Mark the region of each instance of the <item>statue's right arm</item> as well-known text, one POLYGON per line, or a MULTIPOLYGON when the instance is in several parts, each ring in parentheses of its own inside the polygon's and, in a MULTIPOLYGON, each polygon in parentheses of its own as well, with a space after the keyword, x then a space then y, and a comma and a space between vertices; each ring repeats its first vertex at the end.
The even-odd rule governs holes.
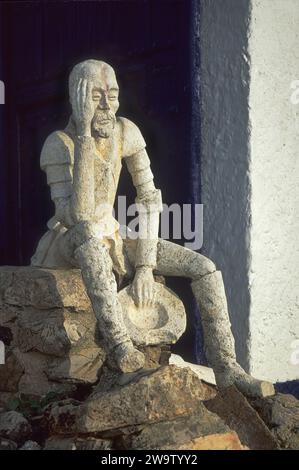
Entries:
POLYGON ((64 132, 58 131, 50 135, 47 139, 42 150, 41 157, 41 168, 47 173, 47 181, 51 189, 51 198, 55 205, 55 218, 65 226, 70 227, 82 221, 88 221, 94 216, 94 163, 95 144, 93 138, 85 136, 77 137, 73 140, 64 132))
POLYGON ((76 136, 74 146, 73 188, 71 199, 71 211, 73 219, 76 223, 83 221, 88 221, 92 219, 95 211, 94 170, 95 153, 96 153, 94 138, 90 136, 76 136))

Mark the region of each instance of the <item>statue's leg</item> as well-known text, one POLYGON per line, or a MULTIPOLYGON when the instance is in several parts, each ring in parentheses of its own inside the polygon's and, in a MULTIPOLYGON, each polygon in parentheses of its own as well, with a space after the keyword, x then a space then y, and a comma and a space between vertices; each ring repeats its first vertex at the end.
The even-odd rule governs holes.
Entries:
POLYGON ((122 372, 131 372, 142 368, 144 364, 144 356, 141 352, 134 348, 133 344, 127 332, 123 319, 121 307, 117 297, 117 284, 112 269, 112 261, 110 257, 108 247, 99 239, 94 236, 93 230, 91 224, 79 224, 67 232, 63 237, 60 246, 60 252, 81 269, 82 277, 102 334, 105 342, 106 348, 108 353, 113 355, 118 365, 122 372))
MULTIPOLYGON (((160 240, 158 247, 157 272, 166 276, 178 276, 190 278, 192 290, 201 314, 201 318, 204 336, 204 342, 206 357, 215 374, 217 385, 222 388, 235 384, 242 392, 250 396, 265 396, 274 394, 274 388, 272 384, 267 382, 258 380, 248 375, 236 361, 234 338, 232 334, 224 285, 221 272, 216 270, 214 263, 204 256, 191 250, 165 240, 160 240)), ((130 258, 134 257, 134 244, 129 243, 128 254, 130 258)))

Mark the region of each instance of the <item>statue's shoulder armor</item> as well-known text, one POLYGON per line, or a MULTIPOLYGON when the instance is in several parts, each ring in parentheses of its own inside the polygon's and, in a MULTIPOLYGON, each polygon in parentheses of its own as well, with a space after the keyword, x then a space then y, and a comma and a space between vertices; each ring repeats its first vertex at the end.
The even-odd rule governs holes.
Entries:
POLYGON ((135 154, 146 147, 145 141, 138 127, 133 122, 126 118, 122 117, 118 117, 118 122, 121 126, 122 146, 122 157, 128 157, 135 154))
POLYGON ((74 144, 73 140, 68 134, 63 131, 55 131, 48 136, 43 146, 40 159, 40 165, 42 169, 46 169, 49 165, 66 165, 64 164, 73 165, 74 144))

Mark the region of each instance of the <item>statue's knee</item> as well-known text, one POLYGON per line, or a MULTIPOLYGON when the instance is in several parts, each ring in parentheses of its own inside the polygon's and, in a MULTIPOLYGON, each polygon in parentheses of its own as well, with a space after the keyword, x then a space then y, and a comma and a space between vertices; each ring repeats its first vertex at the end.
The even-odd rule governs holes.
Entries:
POLYGON ((88 244, 92 245, 97 245, 100 250, 101 245, 104 245, 101 240, 97 234, 97 228, 96 224, 89 222, 80 222, 71 228, 68 232, 68 238, 74 250, 75 250, 83 245, 88 246, 88 244))
POLYGON ((78 244, 81 244, 85 242, 94 237, 95 233, 94 224, 90 222, 85 221, 79 223, 74 226, 74 234, 77 240, 78 244))
POLYGON ((85 261, 85 263, 89 262, 96 266, 103 266, 104 264, 109 265, 110 258, 109 255, 109 251, 107 247, 100 238, 96 236, 96 232, 94 224, 87 222, 81 222, 74 227, 74 231, 72 235, 72 243, 74 247, 74 255, 77 260, 85 261))
POLYGON ((206 257, 198 253, 194 253, 194 258, 192 263, 191 264, 191 269, 192 271, 191 276, 194 280, 202 277, 208 274, 210 274, 216 271, 216 266, 213 262, 213 261, 206 257))

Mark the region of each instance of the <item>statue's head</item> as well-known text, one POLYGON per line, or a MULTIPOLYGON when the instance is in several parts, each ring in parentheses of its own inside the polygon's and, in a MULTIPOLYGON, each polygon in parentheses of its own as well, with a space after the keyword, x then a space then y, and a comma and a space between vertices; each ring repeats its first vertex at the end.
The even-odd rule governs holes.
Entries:
POLYGON ((114 70, 110 65, 102 61, 92 60, 87 60, 76 65, 71 72, 69 79, 69 90, 70 100, 73 110, 74 108, 73 104, 77 94, 79 85, 82 80, 87 80, 91 85, 91 95, 90 97, 94 111, 91 127, 92 133, 96 136, 106 138, 110 136, 114 128, 116 120, 115 116, 119 106, 118 96, 119 90, 114 70))

